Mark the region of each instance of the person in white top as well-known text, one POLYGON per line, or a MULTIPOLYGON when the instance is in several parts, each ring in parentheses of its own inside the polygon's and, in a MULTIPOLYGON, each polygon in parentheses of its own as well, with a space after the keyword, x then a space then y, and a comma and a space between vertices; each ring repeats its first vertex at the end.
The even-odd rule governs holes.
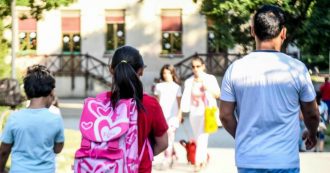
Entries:
POLYGON ((169 127, 168 132, 168 147, 165 152, 165 160, 164 164, 169 164, 169 166, 173 166, 173 160, 176 156, 174 148, 175 132, 178 127, 180 122, 181 122, 182 116, 180 109, 180 102, 182 93, 179 80, 176 74, 175 69, 173 65, 165 64, 160 71, 160 78, 161 82, 156 84, 154 94, 158 100, 160 104, 169 127))
POLYGON ((300 108, 303 115, 305 124, 307 129, 304 133, 305 143, 306 149, 312 149, 316 144, 317 139, 316 137, 319 120, 319 113, 315 98, 316 94, 307 69, 303 63, 285 54, 280 52, 282 44, 286 37, 286 33, 284 13, 279 7, 271 5, 263 5, 256 13, 253 18, 251 29, 251 33, 256 42, 256 50, 236 61, 227 69, 222 82, 221 92, 220 113, 220 117, 223 126, 235 139, 235 154, 236 164, 239 173, 261 173, 270 172, 299 173, 300 171, 298 142, 300 129, 299 124, 299 118, 300 108))
POLYGON ((196 146, 195 165, 195 171, 199 170, 206 165, 207 161, 207 154, 208 138, 209 134, 204 132, 204 118, 205 106, 217 106, 216 98, 219 98, 220 94, 220 88, 216 79, 215 76, 205 73, 205 64, 203 59, 197 56, 192 59, 191 63, 193 75, 185 81, 183 94, 181 102, 181 108, 182 112, 190 112, 189 117, 194 137, 197 147, 196 146), (204 105, 207 103, 209 105, 204 105))
POLYGON ((58 102, 58 97, 56 96, 54 96, 54 99, 52 103, 49 108, 49 111, 55 114, 61 115, 61 113, 58 102))

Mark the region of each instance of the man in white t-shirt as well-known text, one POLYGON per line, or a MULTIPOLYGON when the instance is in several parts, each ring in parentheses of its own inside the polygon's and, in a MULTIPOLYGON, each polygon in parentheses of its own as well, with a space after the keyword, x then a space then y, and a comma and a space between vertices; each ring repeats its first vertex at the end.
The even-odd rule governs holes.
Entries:
POLYGON ((317 140, 316 136, 319 119, 319 113, 315 99, 315 92, 308 72, 304 64, 298 60, 280 52, 281 46, 286 37, 285 19, 282 10, 276 6, 266 5, 260 8, 254 16, 251 28, 251 33, 255 39, 256 43, 256 51, 252 52, 241 59, 234 62, 226 71, 222 84, 221 91, 220 117, 224 127, 235 139, 235 151, 236 164, 239 173, 272 173, 276 172, 291 173, 299 173, 299 151, 298 147, 299 133, 299 113, 301 108, 307 129, 304 134, 306 148, 310 149, 315 146, 317 140))

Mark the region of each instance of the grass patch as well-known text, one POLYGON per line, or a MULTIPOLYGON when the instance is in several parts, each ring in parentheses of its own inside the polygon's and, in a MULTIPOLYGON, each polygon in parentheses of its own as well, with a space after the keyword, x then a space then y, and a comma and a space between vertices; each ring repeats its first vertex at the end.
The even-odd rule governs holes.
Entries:
POLYGON ((1 135, 3 130, 6 122, 7 122, 7 120, 11 111, 10 111, 9 107, 0 106, 0 137, 1 135))
POLYGON ((56 170, 57 173, 66 173, 73 172, 72 169, 72 168, 74 161, 74 155, 76 150, 80 147, 81 139, 81 133, 77 130, 65 129, 64 134, 65 132, 65 142, 64 147, 61 153, 57 155, 56 160, 57 167, 56 170))
POLYGON ((328 123, 327 130, 325 132, 325 136, 326 134, 325 139, 325 148, 324 146, 325 150, 326 151, 330 152, 330 126, 328 123))
MULTIPOLYGON (((64 134, 65 132, 65 142, 64 147, 61 153, 56 156, 56 173, 68 173, 73 172, 72 168, 74 161, 74 157, 75 151, 79 148, 81 140, 81 135, 79 131, 77 130, 65 129, 64 134)), ((11 160, 9 156, 6 166, 6 170, 9 170, 11 164, 10 162, 11 160)))
MULTIPOLYGON (((68 173, 73 172, 72 170, 72 166, 74 162, 74 156, 75 152, 80 146, 81 139, 81 135, 79 131, 77 130, 65 129, 64 132, 65 138, 65 142, 64 147, 61 153, 56 156, 56 172, 59 173, 68 173)), ((9 107, 4 107, 0 106, 0 137, 2 132, 2 131, 9 116, 11 111, 10 112, 9 107)), ((9 158, 7 162, 6 167, 7 169, 10 168, 10 164, 11 159, 9 158)))

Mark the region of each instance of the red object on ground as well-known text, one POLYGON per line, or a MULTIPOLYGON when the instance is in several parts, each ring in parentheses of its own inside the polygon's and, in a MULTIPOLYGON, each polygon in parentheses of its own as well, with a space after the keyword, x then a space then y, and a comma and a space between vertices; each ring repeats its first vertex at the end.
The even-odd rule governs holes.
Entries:
MULTIPOLYGON (((189 163, 193 165, 195 165, 196 161, 195 163, 196 149, 196 142, 193 140, 191 140, 188 142, 184 140, 181 140, 179 141, 182 146, 186 149, 187 155, 187 159, 188 163, 189 163)), ((209 162, 210 158, 209 154, 207 154, 207 163, 209 162)))
POLYGON ((195 163, 196 148, 196 144, 195 141, 192 140, 188 142, 184 140, 180 140, 180 144, 184 147, 185 147, 187 154, 187 159, 190 164, 194 165, 195 163))

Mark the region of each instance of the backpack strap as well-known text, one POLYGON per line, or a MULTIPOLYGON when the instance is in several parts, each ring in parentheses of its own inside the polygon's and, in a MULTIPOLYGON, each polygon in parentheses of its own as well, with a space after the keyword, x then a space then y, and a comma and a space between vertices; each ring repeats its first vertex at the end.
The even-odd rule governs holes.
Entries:
POLYGON ((89 140, 84 137, 82 137, 81 146, 81 148, 88 149, 92 148, 91 147, 91 143, 90 140, 89 140))
POLYGON ((141 162, 144 152, 144 151, 147 146, 148 150, 149 156, 150 161, 153 161, 153 151, 151 146, 150 143, 149 139, 147 138, 144 143, 139 157, 139 162, 141 162))
POLYGON ((109 150, 110 150, 114 148, 119 148, 119 141, 118 140, 114 140, 112 141, 108 141, 107 144, 109 150))

